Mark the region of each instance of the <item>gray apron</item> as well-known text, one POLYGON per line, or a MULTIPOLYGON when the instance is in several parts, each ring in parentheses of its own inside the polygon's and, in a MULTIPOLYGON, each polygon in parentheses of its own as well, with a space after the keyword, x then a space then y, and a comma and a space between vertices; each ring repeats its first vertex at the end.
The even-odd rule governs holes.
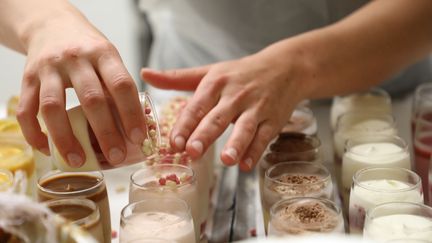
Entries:
MULTIPOLYGON (((363 0, 141 0, 140 9, 146 12, 153 35, 153 41, 149 56, 148 66, 157 69, 166 69, 192 67, 227 60, 239 58, 256 52, 277 41, 311 30, 325 26, 339 20, 368 2, 363 0)), ((401 94, 410 90, 420 83, 432 80, 430 59, 426 59, 413 65, 381 85, 394 95, 401 94)), ((159 92, 152 90, 155 95, 159 92)))

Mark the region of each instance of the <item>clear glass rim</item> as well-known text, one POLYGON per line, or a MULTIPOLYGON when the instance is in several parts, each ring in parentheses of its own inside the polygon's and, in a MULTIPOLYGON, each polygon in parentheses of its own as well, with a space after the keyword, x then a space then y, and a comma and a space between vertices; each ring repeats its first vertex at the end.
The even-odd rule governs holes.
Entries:
POLYGON ((54 170, 46 173, 38 179, 37 184, 38 189, 43 192, 46 193, 53 195, 70 196, 84 193, 95 190, 105 184, 104 174, 100 171, 96 171, 76 172, 65 172, 58 170, 54 170), (60 177, 63 175, 99 175, 95 177, 100 180, 94 185, 88 188, 80 190, 67 192, 60 192, 51 190, 42 186, 41 184, 45 181, 53 178, 60 177))
POLYGON ((357 171, 354 175, 353 178, 353 183, 357 186, 369 191, 379 192, 392 193, 397 193, 409 191, 413 190, 417 188, 421 188, 422 183, 420 177, 414 172, 410 170, 404 168, 396 167, 398 168, 386 167, 368 167, 357 171), (373 171, 401 171, 409 176, 412 176, 416 182, 417 183, 409 185, 409 187, 401 189, 381 189, 371 186, 364 185, 364 183, 360 183, 363 181, 359 181, 359 177, 365 174, 366 173, 373 171))
MULTIPOLYGON (((351 150, 354 146, 373 143, 382 143, 386 142, 391 143, 396 145, 402 149, 402 151, 396 152, 394 154, 404 153, 408 153, 409 151, 408 143, 400 137, 396 135, 374 135, 370 134, 368 135, 363 135, 356 137, 347 139, 345 142, 345 151, 349 151, 354 154, 358 156, 364 156, 366 155, 359 154, 352 151, 351 150), (366 139, 371 137, 371 140, 366 139), (389 142, 388 141, 388 140, 394 140, 389 142)), ((389 155, 387 153, 386 155, 382 155, 382 157, 385 157, 389 155)))
POLYGON ((421 98, 419 99, 424 99, 431 100, 432 102, 432 83, 430 82, 425 82, 427 83, 422 83, 417 86, 414 93, 414 98, 416 99, 421 98), (425 90, 429 90, 431 96, 426 96, 428 95, 421 92, 425 91, 427 91, 425 90))
POLYGON ((155 164, 135 171, 130 175, 130 181, 132 185, 140 189, 141 190, 157 190, 163 187, 148 187, 138 184, 134 178, 138 174, 144 171, 148 171, 154 168, 163 167, 167 167, 180 168, 191 172, 191 180, 185 183, 180 184, 175 187, 176 188, 181 188, 186 186, 195 184, 196 182, 196 176, 195 171, 191 168, 190 167, 179 164, 155 164))
MULTIPOLYGON (((168 198, 149 198, 141 200, 136 202, 130 203, 124 207, 123 207, 121 211, 120 217, 121 222, 122 222, 126 223, 131 215, 133 215, 134 208, 140 205, 149 203, 153 203, 154 205, 158 205, 166 201, 170 203, 176 203, 186 210, 182 211, 181 210, 181 215, 176 215, 180 218, 174 221, 173 221, 166 225, 172 225, 180 222, 184 220, 192 219, 191 212, 191 208, 187 203, 186 201, 178 198, 170 197, 168 198), (126 216, 125 213, 130 213, 130 215, 126 216)), ((162 210, 155 209, 150 212, 165 212, 162 210)))
MULTIPOLYGON (((431 212, 431 216, 427 218, 432 218, 432 207, 430 207, 424 204, 411 202, 386 202, 388 203, 383 203, 376 206, 366 211, 366 214, 365 219, 372 219, 377 217, 370 217, 374 215, 376 211, 386 207, 393 206, 401 205, 414 207, 415 208, 425 210, 429 212, 431 212)), ((390 213, 389 215, 394 215, 394 213, 390 213)), ((402 213, 405 214, 410 214, 408 213, 402 213)), ((415 215, 417 214, 413 214, 411 215, 415 215)))
POLYGON ((274 217, 277 212, 277 208, 285 204, 292 204, 297 202, 306 201, 316 201, 320 202, 325 205, 332 210, 335 211, 338 216, 342 214, 342 210, 341 207, 334 202, 328 199, 323 198, 309 197, 293 197, 295 198, 282 199, 275 203, 270 209, 270 217, 274 217))
POLYGON ((331 181, 331 175, 327 168, 320 164, 314 162, 304 161, 290 161, 288 162, 284 162, 278 163, 272 166, 266 170, 264 179, 268 181, 276 184, 289 186, 304 187, 308 187, 327 182, 327 181, 331 181), (307 166, 314 167, 321 170, 325 173, 325 176, 317 181, 317 182, 306 184, 301 184, 289 183, 281 182, 277 181, 277 179, 270 176, 271 172, 281 166, 288 166, 291 165, 302 165, 307 166))
POLYGON ((378 87, 375 87, 368 90, 357 92, 352 93, 345 95, 339 96, 335 96, 335 99, 334 97, 333 102, 338 99, 341 99, 353 96, 361 96, 370 94, 384 97, 386 101, 386 103, 391 104, 391 99, 390 95, 387 91, 382 88, 378 87))
POLYGON ((346 124, 347 120, 352 117, 356 117, 362 119, 362 121, 368 120, 371 119, 376 119, 388 122, 389 126, 378 130, 379 131, 385 130, 390 128, 395 129, 396 127, 396 122, 393 115, 387 114, 360 114, 354 111, 350 111, 341 115, 337 120, 336 125, 335 132, 336 132, 347 129, 348 128, 352 129, 353 124, 354 125, 358 123, 350 123, 346 124))
POLYGON ((85 217, 71 222, 75 224, 80 226, 91 225, 95 223, 100 220, 100 215, 99 208, 96 203, 88 199, 84 198, 62 198, 58 199, 53 199, 46 201, 42 203, 49 207, 51 206, 66 205, 83 205, 90 208, 92 210, 93 210, 91 214, 85 217))

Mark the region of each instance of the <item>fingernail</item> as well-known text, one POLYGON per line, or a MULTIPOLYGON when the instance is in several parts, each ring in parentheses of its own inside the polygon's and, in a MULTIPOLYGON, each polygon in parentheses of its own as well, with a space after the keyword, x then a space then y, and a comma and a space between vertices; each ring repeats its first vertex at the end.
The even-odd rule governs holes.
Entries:
POLYGON ((124 155, 123 151, 118 148, 111 148, 109 151, 109 158, 111 162, 118 163, 122 161, 123 161, 124 155))
POLYGON ((237 158, 238 154, 236 149, 232 148, 229 148, 225 150, 225 152, 233 161, 237 161, 237 158))
POLYGON ((174 140, 175 145, 177 149, 182 150, 184 149, 185 143, 185 138, 181 136, 176 136, 174 140))
POLYGON ((134 130, 133 128, 130 134, 130 137, 133 143, 138 144, 142 143, 144 141, 145 137, 144 132, 143 133, 142 129, 138 128, 134 128, 134 130))
POLYGON ((45 147, 46 148, 41 148, 39 151, 48 156, 50 155, 50 151, 49 148, 45 147))
POLYGON ((203 151, 203 143, 201 141, 197 140, 196 140, 191 143, 191 144, 193 148, 194 148, 197 153, 201 155, 203 151))
POLYGON ((69 163, 72 167, 76 167, 77 168, 81 167, 81 166, 83 162, 83 160, 80 155, 79 155, 75 153, 68 153, 67 155, 67 159, 69 163))
POLYGON ((244 163, 250 168, 248 169, 252 169, 252 164, 253 162, 251 158, 249 158, 244 161, 244 163))

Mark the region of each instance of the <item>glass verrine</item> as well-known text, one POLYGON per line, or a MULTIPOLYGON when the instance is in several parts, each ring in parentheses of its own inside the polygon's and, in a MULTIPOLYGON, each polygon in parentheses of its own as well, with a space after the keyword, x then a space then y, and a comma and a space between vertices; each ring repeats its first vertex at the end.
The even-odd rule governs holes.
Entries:
POLYGON ((344 233, 344 222, 341 209, 333 202, 326 199, 310 197, 300 197, 296 198, 281 200, 271 207, 270 212, 270 221, 268 227, 268 236, 274 236, 295 237, 316 234, 321 234, 344 233))
POLYGON ((316 117, 315 116, 310 108, 305 106, 297 106, 295 110, 292 113, 290 119, 285 125, 282 129, 281 133, 290 132, 296 132, 314 136, 317 135, 318 128, 317 123, 316 117))
POLYGON ((277 202, 282 199, 287 199, 297 197, 313 197, 329 199, 333 199, 333 186, 330 173, 324 166, 316 163, 306 162, 283 162, 270 167, 266 172, 264 181, 263 194, 263 205, 264 221, 265 225, 268 225, 269 215, 270 208, 277 202))
POLYGON ((54 199, 60 199, 64 198, 68 199, 81 198, 86 198, 96 203, 101 213, 101 217, 105 242, 111 242, 111 233, 110 210, 106 186, 103 173, 99 171, 85 172, 62 172, 57 170, 55 171, 50 171, 39 179, 37 184, 38 188, 37 196, 39 201, 42 202, 54 199))
POLYGON ((9 170, 3 169, 0 168, 0 192, 3 192, 11 190, 13 185, 13 175, 9 170))
POLYGON ((349 139, 346 143, 345 152, 343 156, 341 180, 342 182, 342 197, 347 209, 349 199, 350 189, 353 181, 353 177, 358 170, 368 167, 399 167, 409 169, 411 168, 410 154, 408 148, 408 146, 404 140, 396 136, 366 135, 368 136, 360 136, 349 139))
POLYGON ((53 212, 59 215, 68 220, 74 224, 81 227, 89 233, 99 242, 107 242, 104 238, 102 223, 99 209, 97 205, 92 201, 87 199, 79 198, 67 198, 65 199, 55 199, 44 202, 47 207, 53 212))
POLYGON ((333 132, 336 128, 336 125, 339 118, 343 115, 347 113, 355 111, 358 114, 362 113, 367 114, 390 115, 392 112, 392 108, 390 95, 384 90, 380 88, 375 88, 369 91, 356 93, 344 96, 337 96, 333 98, 333 102, 330 111, 330 125, 333 132))
POLYGON ((429 197, 429 174, 429 166, 432 153, 432 121, 425 119, 421 116, 416 119, 415 126, 415 132, 413 138, 414 162, 414 169, 422 179, 423 187, 425 190, 425 198, 428 199, 429 197))
MULTIPOLYGON (((376 135, 393 136, 397 135, 397 130, 395 126, 395 122, 393 117, 389 115, 370 115, 359 113, 352 112, 342 115, 338 120, 336 129, 333 135, 334 151, 335 174, 338 185, 342 186, 341 179, 341 172, 342 158, 347 140, 361 136, 365 136, 370 135, 374 136, 376 135)), ((340 190, 342 190, 341 186, 340 190)))
POLYGON ((202 215, 203 211, 200 207, 201 205, 199 201, 202 195, 199 195, 197 187, 197 183, 194 171, 190 168, 186 166, 177 164, 157 164, 138 170, 131 175, 131 179, 129 195, 129 202, 131 203, 140 201, 149 198, 158 198, 162 199, 167 198, 178 198, 183 200, 190 206, 192 216, 194 223, 197 242, 204 232, 200 232, 203 217, 202 215))
POLYGON ((432 238, 432 208, 422 204, 406 202, 392 202, 378 205, 374 208, 367 211, 363 235, 364 238, 376 242, 386 242, 390 240, 400 239, 425 240, 429 242, 432 238))
POLYGON ((351 191, 349 203, 349 218, 350 234, 361 234, 364 226, 365 215, 368 210, 380 204, 391 202, 404 202, 423 203, 423 192, 420 177, 415 173, 407 169, 401 168, 370 168, 370 167, 358 171, 354 176, 351 191))
POLYGON ((189 205, 183 200, 176 198, 157 198, 149 197, 149 198, 129 204, 122 210, 121 214, 120 243, 143 242, 150 242, 142 240, 145 238, 157 238, 157 239, 173 241, 179 243, 192 243, 196 242, 195 237, 194 227, 189 205))

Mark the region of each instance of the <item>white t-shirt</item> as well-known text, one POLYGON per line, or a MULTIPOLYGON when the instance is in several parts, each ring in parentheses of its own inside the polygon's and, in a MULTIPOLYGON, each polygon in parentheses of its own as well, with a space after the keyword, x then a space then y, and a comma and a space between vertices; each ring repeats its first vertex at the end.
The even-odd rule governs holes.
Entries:
MULTIPOLYGON (((165 69, 191 67, 237 58, 252 54, 277 41, 314 29, 330 24, 348 15, 368 2, 364 0, 141 0, 140 5, 141 9, 147 13, 153 35, 153 41, 148 66, 158 69, 165 69)), ((393 93, 401 92, 422 82, 432 80, 430 60, 425 60, 418 63, 399 75, 392 81, 387 82, 383 86, 393 93)))

